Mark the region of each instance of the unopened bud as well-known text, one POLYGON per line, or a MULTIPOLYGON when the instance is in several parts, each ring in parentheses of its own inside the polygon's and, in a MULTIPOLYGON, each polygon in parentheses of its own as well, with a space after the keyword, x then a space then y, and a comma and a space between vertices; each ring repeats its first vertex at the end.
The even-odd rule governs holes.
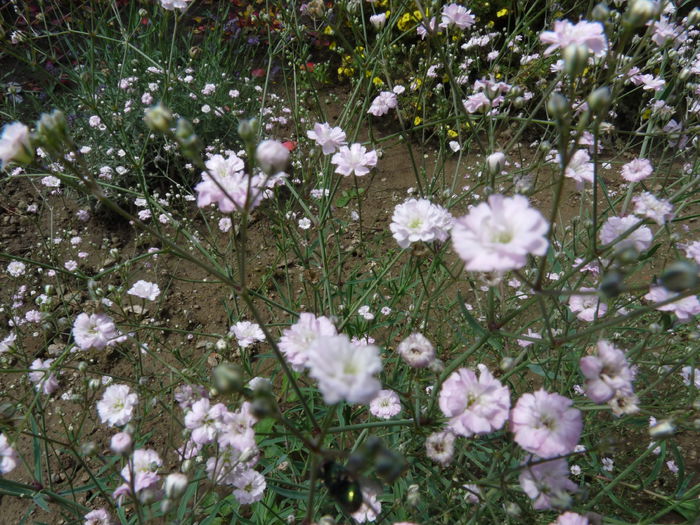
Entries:
POLYGON ((213 369, 213 383, 215 388, 221 393, 226 394, 239 391, 243 385, 243 375, 240 367, 229 362, 224 362, 213 369))
POLYGON ((564 61, 564 68, 566 73, 571 77, 577 77, 583 72, 587 65, 590 53, 589 49, 586 45, 578 44, 570 44, 563 50, 562 54, 564 61))
POLYGON ((68 127, 65 115, 61 110, 55 110, 50 113, 43 113, 37 122, 34 138, 36 145, 40 146, 53 154, 58 155, 64 153, 66 149, 66 142, 68 138, 68 127))
POLYGON ((658 5, 656 2, 649 0, 633 0, 628 9, 625 16, 625 19, 627 23, 635 27, 639 27, 645 24, 657 14, 658 10, 658 5))
POLYGON ((261 169, 268 175, 273 175, 282 171, 286 168, 289 158, 289 150, 279 142, 274 140, 264 140, 256 147, 256 159, 261 169))
POLYGON ((499 151, 491 154, 487 157, 486 162, 488 170, 492 174, 498 174, 504 169, 506 157, 505 157, 504 153, 499 151))
POLYGON ((130 434, 126 432, 120 432, 112 436, 110 443, 110 449, 116 454, 123 455, 127 455, 131 451, 133 442, 130 434))
POLYGON ((502 358, 499 364, 499 368, 503 371, 508 371, 512 369, 515 363, 515 359, 511 357, 506 357, 502 358))
POLYGON ((201 56, 202 51, 201 47, 197 46, 193 46, 189 49, 188 53, 191 59, 192 58, 197 58, 200 54, 201 56))
POLYGON ((248 142, 253 141, 257 138, 257 134, 259 129, 259 124, 257 119, 252 118, 250 119, 245 119, 240 121, 238 127, 238 134, 244 141, 248 142))
POLYGON ((161 103, 159 103, 154 106, 147 108, 144 115, 144 121, 149 128, 156 131, 167 132, 170 128, 172 126, 173 116, 169 109, 161 103))
POLYGON ((185 492, 188 486, 188 479, 186 475, 181 473, 176 472, 168 475, 165 480, 164 485, 164 491, 167 499, 178 500, 185 492))
POLYGON ((567 99, 563 94, 559 93, 552 93, 549 98, 547 102, 547 109, 550 114, 554 119, 558 121, 562 121, 567 115, 569 111, 569 103, 567 99))
POLYGON ((608 298, 613 298, 619 296, 622 292, 622 288, 624 276, 619 270, 614 269, 609 271, 603 276, 599 289, 604 296, 608 298))
POLYGON ((80 361, 78 364, 78 369, 81 373, 85 373, 88 367, 88 363, 84 361, 80 361))
POLYGON ((649 434, 651 438, 656 439, 670 436, 675 433, 676 428, 671 420, 665 419, 666 420, 661 420, 649 428, 649 434))
POLYGON ((161 502, 161 511, 165 514, 169 513, 174 507, 174 505, 172 501, 168 499, 163 499, 161 502))
POLYGON ((96 451, 97 450, 97 446, 94 441, 90 441, 83 443, 80 447, 80 452, 81 456, 89 456, 93 455, 96 451))
POLYGON ((521 515, 522 511, 521 507, 516 503, 514 502, 510 502, 505 505, 505 509, 504 509, 507 515, 513 517, 517 517, 521 515))
POLYGON ((699 25, 700 23, 700 8, 698 7, 694 7, 690 12, 687 17, 687 21, 688 25, 699 25))
POLYGON ((668 266, 661 275, 659 279, 660 284, 665 288, 674 292, 681 292, 697 286, 700 282, 700 277, 698 276, 700 269, 696 263, 689 261, 677 261, 668 266))
POLYGON ((406 499, 407 503, 411 506, 417 506, 419 503, 421 498, 419 485, 413 484, 408 487, 406 495, 406 499))
POLYGON ((591 18, 596 21, 603 22, 607 21, 610 15, 610 11, 606 3, 601 2, 596 5, 593 9, 591 18))
POLYGON ((587 100, 589 108, 593 114, 599 117, 603 116, 606 112, 611 102, 611 93, 609 87, 604 86, 592 91, 587 100))
POLYGON ((91 390, 95 390, 99 389, 101 385, 101 381, 99 379, 93 378, 88 381, 88 388, 91 390))

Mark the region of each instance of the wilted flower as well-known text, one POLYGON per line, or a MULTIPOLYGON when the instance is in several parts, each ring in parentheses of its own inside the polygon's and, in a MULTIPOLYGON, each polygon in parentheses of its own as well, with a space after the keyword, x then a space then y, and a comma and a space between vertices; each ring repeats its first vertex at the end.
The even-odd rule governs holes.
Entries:
POLYGON ((510 405, 510 396, 509 389, 494 378, 485 365, 481 364, 477 366, 480 373, 479 377, 470 369, 462 368, 451 374, 444 382, 440 391, 439 402, 440 409, 446 417, 450 418, 448 426, 455 434, 469 437, 475 434, 485 434, 502 428, 509 415, 510 405))
POLYGON ((136 393, 131 392, 127 385, 119 384, 112 384, 107 387, 101 400, 96 405, 98 414, 102 423, 106 423, 110 426, 121 426, 125 425, 132 419, 135 405, 138 403, 138 397, 136 393))
POLYGON ((484 272, 497 271, 505 271, 522 268, 527 262, 527 254, 543 255, 547 252, 548 243, 546 236, 548 224, 540 212, 530 207, 527 198, 519 195, 512 197, 505 197, 501 195, 491 195, 486 203, 482 203, 472 208, 468 214, 455 220, 452 231, 452 238, 455 251, 465 263, 467 270, 484 272))
POLYGON ((543 458, 549 458, 570 453, 578 443, 583 426, 581 412, 571 406, 572 400, 556 393, 548 393, 543 388, 533 393, 527 393, 521 396, 512 411, 511 418, 511 430, 515 435, 514 440, 525 450, 543 458))
POLYGON ((407 248, 411 243, 420 241, 429 242, 436 240, 444 242, 447 238, 452 227, 453 218, 447 210, 440 206, 432 203, 426 199, 411 199, 396 206, 392 218, 392 222, 390 226, 393 236, 401 248, 407 248))

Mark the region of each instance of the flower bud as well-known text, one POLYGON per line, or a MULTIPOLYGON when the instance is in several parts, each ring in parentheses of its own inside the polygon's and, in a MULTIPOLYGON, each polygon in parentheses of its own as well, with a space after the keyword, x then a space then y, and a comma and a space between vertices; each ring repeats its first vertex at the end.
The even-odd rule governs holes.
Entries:
POLYGON ((696 263, 689 261, 677 261, 668 266, 661 275, 659 279, 660 284, 665 288, 674 292, 681 292, 694 287, 700 283, 700 279, 698 275, 700 271, 696 263))
POLYGON ((175 472, 177 473, 172 473, 167 476, 164 483, 164 491, 167 499, 178 500, 185 492, 188 486, 188 479, 186 475, 181 473, 175 472))
POLYGON ((289 154, 289 150, 279 142, 274 140, 265 140, 259 144, 256 150, 256 159, 261 169, 268 175, 273 175, 284 170, 288 164, 289 154))
POLYGON ((611 102, 611 93, 609 88, 605 86, 593 90, 587 100, 589 108, 593 114, 599 117, 603 116, 607 110, 611 102))
POLYGON ((569 109, 569 103, 566 97, 560 93, 556 92, 551 94, 547 102, 547 109, 551 116, 557 121, 561 121, 568 115, 569 109))
POLYGON ((564 71, 571 77, 576 77, 580 75, 587 66, 590 53, 589 49, 586 45, 578 44, 570 44, 563 50, 562 54, 564 61, 564 71))
POLYGON ((142 8, 138 11, 139 16, 143 18, 148 16, 148 12, 146 9, 142 8))
POLYGON ((243 375, 240 367, 229 362, 224 362, 213 369, 213 383, 218 392, 224 394, 240 391, 243 385, 243 375))
POLYGON ((126 432, 120 432, 112 436, 110 443, 110 449, 116 454, 122 455, 126 455, 130 453, 133 444, 132 440, 131 435, 126 432))
POLYGON ((381 30, 385 26, 386 22, 386 13, 382 13, 370 16, 369 21, 377 31, 381 30))
POLYGON ((413 484, 408 487, 406 494, 406 499, 407 503, 411 506, 415 506, 419 504, 420 500, 420 488, 418 484, 413 484))
POLYGON ((145 110, 144 119, 147 126, 152 130, 156 131, 167 132, 172 125, 173 115, 166 106, 159 102, 159 103, 145 110))
POLYGON ((692 26, 695 25, 699 25, 700 23, 700 7, 694 7, 690 12, 687 17, 687 23, 692 26))
POLYGON ((183 118, 177 120, 175 136, 182 149, 183 155, 189 158, 193 158, 197 156, 201 145, 199 141, 199 137, 197 136, 191 123, 183 118))
POLYGON ((505 157, 504 153, 499 151, 491 154, 487 157, 486 162, 488 169, 491 174, 498 174, 504 169, 506 157, 505 157))
POLYGON ((657 3, 651 0, 634 0, 629 6, 625 16, 627 23, 635 27, 639 27, 647 23, 651 19, 656 16, 658 9, 657 3))
POLYGON ((593 9, 591 18, 596 21, 603 22, 607 21, 610 15, 610 10, 607 5, 603 2, 596 5, 593 9))
POLYGON ((193 461, 191 459, 187 459, 182 462, 181 466, 181 470, 184 472, 188 472, 192 469, 193 465, 193 461))
POLYGON ((23 164, 28 164, 34 159, 34 148, 30 141, 29 131, 27 126, 19 122, 13 122, 4 126, 0 138, 0 166, 3 167, 10 163, 23 164))
POLYGON ((240 121, 238 127, 238 134, 244 141, 248 142, 252 141, 256 139, 259 128, 259 124, 257 119, 251 118, 252 119, 244 120, 246 119, 240 121))
POLYGON ((667 419, 659 421, 655 424, 649 428, 649 434, 652 439, 656 439, 670 436, 675 433, 676 428, 672 421, 667 419))
POLYGON ((68 127, 65 115, 61 110, 55 110, 50 113, 43 113, 37 122, 36 130, 34 137, 37 146, 41 146, 51 153, 56 155, 63 154, 66 149, 66 143, 68 139, 68 127))
POLYGON ((80 361, 78 364, 78 369, 81 373, 85 373, 88 367, 88 363, 84 361, 80 361))

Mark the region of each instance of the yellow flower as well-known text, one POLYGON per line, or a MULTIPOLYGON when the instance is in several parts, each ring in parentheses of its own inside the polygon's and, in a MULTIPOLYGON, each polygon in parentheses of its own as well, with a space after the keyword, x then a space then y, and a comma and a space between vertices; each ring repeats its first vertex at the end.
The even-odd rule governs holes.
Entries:
POLYGON ((507 8, 503 8, 496 13, 496 16, 499 17, 499 18, 507 15, 509 11, 507 8))
POLYGON ((337 47, 337 43, 335 42, 331 42, 329 46, 330 51, 331 50, 335 50, 337 47))
POLYGON ((334 33, 332 27, 328 26, 326 26, 323 31, 323 34, 328 35, 333 35, 334 33))
POLYGON ((494 21, 489 21, 486 25, 487 28, 493 28, 495 25, 494 21))
POLYGON ((448 128, 447 134, 450 138, 454 138, 458 136, 458 134, 455 130, 449 129, 448 128))
POLYGON ((411 28, 412 24, 412 18, 410 13, 406 13, 402 15, 397 23, 397 27, 400 31, 405 32, 411 28))
POLYGON ((417 115, 414 119, 413 124, 415 126, 417 126, 421 124, 422 120, 422 118, 418 116, 417 115))
POLYGON ((374 85, 378 87, 384 85, 384 83, 380 77, 374 77, 372 81, 374 85))
POLYGON ((409 86, 411 90, 415 91, 419 89, 421 87, 423 83, 421 79, 419 78, 415 78, 417 79, 412 80, 409 86))
POLYGON ((651 110, 652 109, 648 108, 641 115, 643 120, 646 120, 650 118, 651 114, 651 110))

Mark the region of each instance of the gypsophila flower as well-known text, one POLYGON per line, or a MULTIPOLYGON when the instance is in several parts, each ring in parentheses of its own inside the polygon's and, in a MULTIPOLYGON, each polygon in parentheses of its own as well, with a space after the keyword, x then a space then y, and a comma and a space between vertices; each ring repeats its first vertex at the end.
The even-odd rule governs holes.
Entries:
POLYGON ((377 163, 377 155, 375 151, 368 151, 365 147, 358 143, 354 143, 349 147, 345 146, 341 146, 338 152, 333 155, 331 161, 336 167, 335 172, 345 176, 353 174, 357 176, 365 176, 377 163))
POLYGON ((315 141, 322 149, 322 153, 325 155, 333 154, 342 146, 347 144, 345 132, 339 127, 331 127, 329 123, 316 123, 313 130, 307 130, 307 137, 315 141))
POLYGON ((358 510, 350 515, 358 523, 363 523, 367 521, 372 522, 376 520, 381 511, 381 504, 377 498, 378 495, 374 488, 368 485, 361 484, 362 500, 362 504, 358 510))
POLYGON ((376 417, 383 419, 389 419, 400 413, 401 409, 400 400, 396 392, 389 390, 380 390, 376 397, 371 401, 369 407, 370 413, 376 417))
POLYGON ((139 280, 129 289, 127 293, 134 296, 151 301, 155 301, 161 292, 157 284, 153 283, 143 280, 139 280))
POLYGON ((138 494, 156 485, 159 481, 160 477, 157 473, 158 469, 162 467, 163 463, 157 452, 149 449, 137 449, 133 453, 127 465, 123 467, 120 473, 124 483, 117 488, 113 493, 113 497, 120 500, 126 495, 131 493, 132 487, 132 472, 134 473, 133 482, 133 489, 138 494))
POLYGON ((208 398, 201 398, 193 403, 190 409, 185 415, 185 427, 192 431, 191 438, 196 444, 201 445, 214 441, 218 432, 222 425, 224 416, 227 411, 226 407, 223 403, 218 403, 212 406, 208 398))
POLYGON ((497 271, 504 271, 522 268, 527 262, 527 254, 545 255, 548 245, 546 236, 549 226, 540 212, 530 207, 527 198, 520 195, 505 197, 501 195, 491 195, 486 203, 482 203, 472 208, 466 216, 455 219, 452 231, 453 248, 465 263, 467 270, 484 272, 497 271))
POLYGON ((523 394, 514 407, 511 414, 511 430, 515 435, 514 440, 525 450, 543 458, 549 458, 570 453, 578 443, 583 426, 581 413, 578 409, 572 408, 572 400, 556 393, 550 393, 541 389, 535 392, 523 394))
MULTIPOLYGON (((523 334, 525 336, 531 339, 542 339, 541 334, 532 330, 533 329, 528 329, 527 333, 523 334)), ((523 339, 518 339, 517 341, 518 345, 524 348, 534 344, 534 341, 523 339)))
POLYGON ((683 379, 683 383, 687 386, 693 385, 696 389, 700 389, 700 368, 688 366, 684 366, 681 370, 681 376, 683 379))
POLYGON ((370 307, 367 305, 363 305, 358 308, 357 312, 363 319, 368 320, 372 320, 375 318, 374 314, 370 311, 370 307))
POLYGON ((25 274, 26 270, 26 265, 19 261, 13 261, 8 264, 7 269, 8 274, 13 277, 18 277, 25 274))
POLYGON ((261 500, 266 487, 266 481, 264 476, 252 469, 248 469, 237 476, 232 484, 236 487, 233 492, 234 496, 239 503, 243 505, 251 504, 261 500))
POLYGON ((607 304, 601 301, 597 294, 597 289, 587 287, 583 287, 578 291, 590 293, 580 295, 572 294, 569 298, 568 304, 569 308, 576 316, 580 320, 588 322, 594 321, 597 317, 601 317, 605 315, 607 311, 607 304))
POLYGON ((558 517, 556 521, 553 522, 549 525, 589 525, 589 521, 586 517, 576 513, 572 512, 565 512, 558 517))
POLYGON ((397 352, 408 365, 415 368, 424 368, 429 366, 435 359, 436 354, 433 345, 426 337, 419 333, 413 333, 401 342, 397 348, 397 352))
POLYGON ((586 380, 586 396, 596 403, 604 403, 613 398, 618 391, 631 392, 634 375, 628 364, 624 353, 605 340, 597 342, 597 355, 583 357, 580 361, 580 368, 586 380))
POLYGON ((96 408, 101 422, 111 426, 121 426, 125 425, 132 419, 135 406, 138 402, 138 397, 136 393, 131 392, 130 388, 126 385, 120 384, 112 384, 107 387, 101 400, 97 402, 96 408))
POLYGON ((571 178, 576 181, 576 185, 579 190, 583 189, 585 183, 593 183, 594 177, 594 166, 592 162, 590 162, 590 156, 586 150, 577 150, 569 161, 565 170, 565 176, 571 178))
POLYGON ((458 4, 453 3, 442 7, 441 13, 441 20, 440 27, 445 28, 454 26, 460 29, 467 29, 474 25, 475 21, 475 18, 471 11, 464 7, 458 4))
POLYGON ((647 178, 653 173, 653 168, 649 160, 641 158, 637 158, 624 165, 621 170, 621 174, 624 179, 629 182, 637 182, 647 178))
POLYGON ((671 203, 663 199, 659 199, 649 192, 644 192, 632 198, 635 206, 634 210, 636 214, 645 217, 654 221, 661 226, 673 217, 673 207, 671 203))
POLYGON ((501 384, 489 371, 485 365, 478 364, 479 377, 470 369, 462 368, 452 373, 443 384, 439 396, 439 405, 442 413, 449 418, 448 426, 454 433, 467 437, 477 434, 485 434, 502 428, 508 418, 510 407, 510 395, 508 387, 501 384))
POLYGON ((194 187, 197 194, 197 205, 202 208, 214 203, 218 205, 219 209, 222 213, 230 213, 243 209, 247 206, 251 209, 255 208, 261 201, 263 196, 262 179, 256 176, 251 179, 243 170, 245 166, 243 160, 231 152, 226 158, 220 155, 214 155, 204 163, 208 171, 202 172, 202 181, 194 187))
POLYGON ((387 113, 392 109, 396 108, 398 104, 398 100, 396 94, 391 91, 383 91, 373 100, 367 113, 377 116, 381 116, 387 113))
POLYGON ((274 140, 266 140, 259 143, 256 149, 255 157, 262 171, 269 175, 273 175, 283 171, 288 164, 290 152, 282 143, 274 140))
POLYGON ((96 349, 102 349, 116 342, 119 335, 115 325, 111 318, 104 314, 90 314, 82 313, 77 316, 73 326, 72 333, 76 344, 81 350, 96 349))
POLYGON ((10 445, 8 438, 4 434, 0 433, 0 475, 4 475, 14 470, 19 462, 19 458, 15 450, 10 445))
POLYGON ((601 461, 602 465, 602 469, 609 472, 612 472, 614 468, 614 462, 612 458, 609 458, 605 457, 604 459, 603 457, 601 461))
MULTIPOLYGON (((700 303, 696 295, 691 295, 665 305, 655 308, 660 311, 666 311, 674 313, 680 321, 684 322, 689 320, 700 313, 700 303)), ((658 303, 672 299, 676 294, 668 290, 661 286, 652 286, 644 298, 651 302, 658 303)))
POLYGON ((111 437, 110 444, 110 448, 114 453, 122 455, 126 454, 130 451, 132 447, 133 441, 130 434, 126 432, 118 432, 111 437))
MULTIPOLYGON (((533 504, 534 510, 543 510, 555 507, 567 507, 570 501, 569 493, 577 490, 578 486, 568 478, 568 470, 567 461, 563 458, 524 466, 519 477, 520 486, 530 499, 534 500, 533 504)), ((526 463, 537 458, 527 457, 526 463)))
POLYGON ((16 333, 10 332, 5 338, 0 341, 0 354, 7 352, 14 348, 17 337, 16 333))
POLYGON ((573 24, 567 20, 559 20, 554 22, 554 26, 553 31, 545 31, 540 34, 540 41, 545 44, 550 44, 544 51, 544 55, 548 55, 557 49, 563 50, 572 45, 579 45, 584 46, 591 52, 595 54, 601 54, 607 51, 607 42, 603 25, 598 22, 590 22, 583 20, 575 24, 573 24))
POLYGON ((91 511, 83 517, 83 525, 112 525, 113 523, 112 519, 106 509, 102 508, 91 511))
POLYGON ((58 380, 55 374, 50 369, 54 359, 41 360, 39 357, 31 363, 28 375, 29 380, 33 383, 36 390, 46 395, 52 394, 58 387, 58 380))
POLYGON ((700 241, 695 241, 686 245, 684 248, 686 256, 694 260, 698 264, 700 264, 700 241))
POLYGON ((379 355, 379 348, 373 345, 353 344, 347 336, 343 334, 332 336, 320 336, 311 343, 308 352, 309 375, 318 381, 319 389, 323 395, 325 403, 331 405, 343 400, 349 403, 369 403, 377 394, 381 388, 381 383, 374 377, 382 370, 382 365, 379 355))
POLYGON ((188 5, 192 0, 160 0, 161 6, 162 7, 167 10, 173 10, 178 9, 182 10, 186 9, 188 5))
MULTIPOLYGON (((610 216, 602 226, 599 235, 600 239, 603 244, 610 244, 628 230, 640 224, 641 220, 637 217, 633 215, 628 215, 624 217, 610 216)), ((615 246, 615 251, 622 251, 628 248, 633 248, 640 253, 646 250, 650 247, 653 235, 650 229, 643 225, 636 228, 624 238, 616 241, 615 246)))
POLYGON ((437 241, 444 242, 447 238, 453 222, 453 218, 447 210, 440 206, 432 203, 426 199, 410 199, 405 202, 396 206, 392 218, 390 229, 394 238, 401 248, 406 248, 412 243, 420 241, 427 242, 437 241))
POLYGON ((448 465, 452 460, 454 453, 454 443, 456 436, 450 430, 432 433, 426 440, 426 455, 432 460, 444 466, 448 465))
POLYGON ((241 348, 246 348, 258 342, 265 340, 265 335, 261 328, 258 324, 247 321, 239 321, 230 328, 230 332, 236 337, 238 344, 241 348))
POLYGON ((318 337, 325 336, 333 336, 337 334, 336 329, 331 320, 324 316, 317 317, 311 313, 300 313, 298 321, 283 332, 278 345, 280 350, 295 371, 302 371, 307 365, 309 350, 311 345, 318 337))
POLYGON ((30 162, 33 157, 33 152, 30 140, 29 130, 27 126, 19 122, 15 122, 4 125, 0 137, 0 168, 5 168, 8 164, 13 162, 26 163, 30 162))
POLYGON ((310 219, 306 217, 304 217, 298 221, 298 225, 300 229, 304 230, 308 230, 311 227, 312 223, 310 219))

